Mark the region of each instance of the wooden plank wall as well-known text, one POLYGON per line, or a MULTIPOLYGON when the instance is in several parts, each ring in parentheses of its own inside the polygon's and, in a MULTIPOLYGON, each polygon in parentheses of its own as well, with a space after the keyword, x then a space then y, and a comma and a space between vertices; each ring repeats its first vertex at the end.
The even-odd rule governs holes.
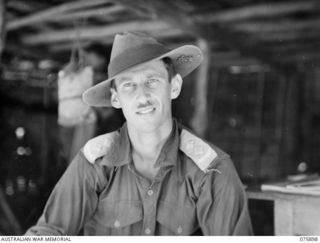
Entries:
MULTIPOLYGON (((298 163, 307 162, 310 171, 320 171, 317 160, 319 153, 320 138, 317 137, 315 131, 320 130, 319 122, 314 122, 320 120, 320 98, 319 71, 305 72, 300 74, 295 72, 282 74, 272 70, 260 72, 231 73, 229 69, 211 67, 208 77, 207 106, 208 129, 204 137, 230 154, 243 181, 250 183, 256 183, 271 179, 277 179, 297 172, 298 163)), ((186 78, 181 96, 174 104, 174 115, 180 118, 183 123, 191 127, 196 104, 194 91, 197 81, 197 74, 193 73, 190 77, 186 78)))
POLYGON ((320 165, 319 161, 320 155, 319 147, 320 143, 320 87, 320 67, 307 71, 305 75, 305 81, 303 92, 303 101, 302 106, 303 112, 301 117, 302 119, 300 131, 302 132, 300 138, 305 142, 301 145, 303 153, 303 157, 309 166, 311 170, 320 172, 320 165))

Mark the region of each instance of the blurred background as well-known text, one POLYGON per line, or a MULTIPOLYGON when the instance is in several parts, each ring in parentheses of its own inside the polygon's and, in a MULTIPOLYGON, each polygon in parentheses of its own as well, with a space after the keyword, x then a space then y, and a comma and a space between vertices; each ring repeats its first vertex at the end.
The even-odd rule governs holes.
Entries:
MULTIPOLYGON (((107 77, 107 67, 113 38, 116 33, 128 31, 140 31, 152 35, 171 48, 186 44, 194 44, 200 47, 205 54, 203 64, 185 79, 182 94, 174 103, 174 116, 205 139, 215 144, 230 154, 243 183, 249 187, 255 187, 266 181, 284 178, 289 175, 303 173, 319 173, 320 115, 320 2, 316 0, 254 0, 157 0, 89 0, 64 1, 60 0, 43 1, 37 0, 0 0, 0 80, 0 235, 19 235, 36 222, 53 187, 78 149, 91 137, 117 129, 124 121, 121 112, 108 108, 92 109, 78 119, 71 118, 63 119, 66 109, 65 95, 69 98, 78 97, 81 92, 71 95, 69 88, 96 84, 107 77), (88 83, 76 80, 89 80, 83 77, 91 77, 88 83)), ((256 235, 270 235, 274 233, 272 203, 250 201, 250 210, 256 235)))

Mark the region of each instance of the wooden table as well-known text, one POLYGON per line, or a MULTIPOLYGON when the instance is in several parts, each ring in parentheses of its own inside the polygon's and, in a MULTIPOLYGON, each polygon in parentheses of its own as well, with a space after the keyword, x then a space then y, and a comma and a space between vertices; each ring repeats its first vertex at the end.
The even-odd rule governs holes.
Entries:
POLYGON ((316 196, 302 195, 282 193, 277 192, 255 191, 247 190, 248 199, 263 200, 270 200, 274 201, 274 229, 275 235, 320 235, 320 196, 316 196))

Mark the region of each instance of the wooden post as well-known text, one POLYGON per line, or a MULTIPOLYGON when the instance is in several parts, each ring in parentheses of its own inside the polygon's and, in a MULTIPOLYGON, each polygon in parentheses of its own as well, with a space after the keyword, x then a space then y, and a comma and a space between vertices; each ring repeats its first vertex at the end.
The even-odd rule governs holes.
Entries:
POLYGON ((22 232, 22 231, 21 227, 10 206, 6 199, 5 194, 0 186, 0 210, 4 215, 4 219, 0 219, 0 223, 5 222, 8 226, 12 232, 9 232, 16 235, 20 235, 22 232))
POLYGON ((254 172, 255 172, 255 176, 254 178, 255 182, 259 182, 260 177, 261 177, 262 149, 263 138, 262 134, 263 124, 263 108, 264 100, 265 84, 265 80, 266 74, 263 72, 259 73, 258 72, 257 89, 257 96, 256 103, 257 107, 255 110, 255 114, 256 124, 255 129, 257 145, 256 160, 254 172))
POLYGON ((301 144, 301 152, 303 161, 307 163, 310 171, 315 171, 319 170, 320 166, 318 160, 320 152, 319 152, 318 148, 320 140, 315 134, 319 134, 320 127, 316 121, 320 110, 320 96, 319 94, 320 90, 320 86, 319 82, 320 78, 320 68, 314 68, 312 69, 307 69, 304 76, 303 81, 304 89, 302 102, 303 114, 301 117, 300 127, 302 143, 301 144))
POLYGON ((298 98, 300 92, 298 83, 300 78, 298 73, 288 73, 286 76, 286 86, 285 101, 283 113, 284 113, 282 128, 282 135, 280 159, 281 159, 281 167, 280 169, 282 177, 286 176, 292 173, 296 173, 296 167, 299 162, 301 152, 301 148, 299 146, 299 136, 298 138, 299 130, 299 122, 301 119, 299 112, 299 102, 298 98))
POLYGON ((200 38, 197 43, 204 55, 204 59, 201 65, 199 66, 198 71, 197 80, 195 80, 195 109, 193 117, 190 122, 191 126, 198 135, 204 137, 208 126, 208 120, 207 97, 208 81, 210 62, 210 48, 208 42, 200 38))
POLYGON ((0 0, 0 63, 1 61, 1 55, 5 45, 5 38, 6 34, 5 25, 5 0, 0 0))
MULTIPOLYGON (((283 166, 283 157, 281 156, 283 151, 282 151, 285 132, 284 133, 285 126, 284 128, 283 122, 285 119, 286 100, 287 100, 286 94, 287 94, 288 81, 285 75, 279 74, 279 81, 278 79, 279 85, 277 90, 276 100, 277 100, 275 109, 276 121, 276 141, 278 142, 276 163, 278 168, 282 168, 283 166)), ((273 175, 272 179, 275 179, 280 178, 283 173, 281 170, 276 170, 274 174, 273 175)))
MULTIPOLYGON (((217 98, 217 93, 220 76, 220 69, 212 66, 212 65, 208 68, 210 68, 210 80, 207 81, 211 83, 208 83, 208 105, 207 109, 208 113, 208 121, 209 127, 213 122, 213 121, 215 118, 214 109, 217 98)), ((210 132, 208 135, 210 136, 210 132)), ((209 63, 212 64, 212 62, 209 63)))

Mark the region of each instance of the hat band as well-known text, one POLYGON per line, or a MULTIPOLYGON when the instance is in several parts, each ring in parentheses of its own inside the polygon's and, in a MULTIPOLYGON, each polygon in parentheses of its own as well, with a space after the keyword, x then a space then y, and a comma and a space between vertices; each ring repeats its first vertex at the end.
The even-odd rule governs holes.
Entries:
POLYGON ((145 44, 143 45, 137 46, 137 47, 126 50, 112 60, 111 60, 109 65, 108 68, 108 74, 109 78, 110 78, 129 68, 134 66, 140 64, 158 57, 164 54, 169 51, 162 45, 158 44, 145 44))

